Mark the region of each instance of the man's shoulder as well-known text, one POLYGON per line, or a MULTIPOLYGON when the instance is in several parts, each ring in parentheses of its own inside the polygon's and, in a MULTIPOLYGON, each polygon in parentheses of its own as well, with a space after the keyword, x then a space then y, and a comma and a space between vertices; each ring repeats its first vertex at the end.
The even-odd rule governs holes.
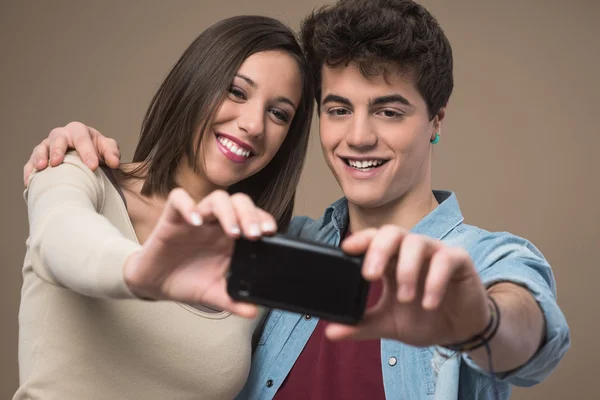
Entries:
POLYGON ((347 218, 348 208, 346 199, 342 197, 326 208, 321 216, 316 220, 308 216, 298 216, 293 218, 286 235, 312 240, 316 239, 323 230, 329 230, 335 227, 334 219, 336 218, 338 226, 344 225, 347 218))
POLYGON ((532 243, 525 238, 513 233, 506 231, 491 231, 472 225, 461 223, 453 230, 449 236, 449 240, 463 240, 468 247, 474 246, 483 247, 495 247, 508 244, 516 246, 522 246, 531 249, 534 247, 532 243))
POLYGON ((316 236, 322 225, 323 217, 316 220, 308 216, 297 216, 292 219, 290 226, 287 232, 287 235, 295 237, 310 239, 316 236))
POLYGON ((542 263, 546 262, 540 250, 533 245, 530 241, 522 237, 507 231, 489 231, 469 224, 461 223, 443 240, 451 246, 458 246, 463 248, 469 252, 474 261, 480 261, 482 265, 488 265, 499 261, 506 258, 512 259, 517 258, 521 258, 536 259, 542 263))

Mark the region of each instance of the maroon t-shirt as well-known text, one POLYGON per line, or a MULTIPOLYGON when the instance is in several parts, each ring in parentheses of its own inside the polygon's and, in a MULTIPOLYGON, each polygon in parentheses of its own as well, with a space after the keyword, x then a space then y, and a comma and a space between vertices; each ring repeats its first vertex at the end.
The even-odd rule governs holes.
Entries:
MULTIPOLYGON (((324 332, 327 323, 320 319, 305 347, 283 383, 274 397, 275 400, 309 399, 314 400, 380 400, 385 400, 382 372, 380 346, 380 340, 356 340, 332 341, 327 339, 324 332)), ((368 307, 374 306, 381 295, 383 286, 382 281, 371 282, 368 298, 368 307)))

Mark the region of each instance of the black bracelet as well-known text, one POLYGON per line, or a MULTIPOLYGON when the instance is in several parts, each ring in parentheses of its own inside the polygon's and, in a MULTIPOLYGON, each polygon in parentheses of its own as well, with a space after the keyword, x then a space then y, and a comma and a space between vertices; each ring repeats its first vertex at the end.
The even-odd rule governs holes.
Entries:
POLYGON ((488 295, 490 310, 490 321, 484 330, 466 341, 452 345, 441 346, 459 352, 467 352, 472 351, 481 347, 485 347, 488 360, 488 371, 490 372, 492 381, 492 387, 495 399, 499 400, 500 396, 496 380, 496 377, 493 366, 491 349, 489 343, 497 333, 500 323, 500 311, 497 303, 494 298, 488 295))
POLYGON ((500 313, 499 308, 496 302, 492 297, 488 295, 490 311, 490 320, 485 329, 481 332, 462 342, 449 345, 445 345, 441 346, 458 352, 467 352, 472 351, 488 344, 493 338, 497 332, 500 324, 500 313))

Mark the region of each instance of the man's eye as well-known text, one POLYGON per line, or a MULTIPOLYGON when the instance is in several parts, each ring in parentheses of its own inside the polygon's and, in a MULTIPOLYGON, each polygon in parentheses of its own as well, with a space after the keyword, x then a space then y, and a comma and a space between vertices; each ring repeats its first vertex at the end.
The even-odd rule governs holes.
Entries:
POLYGON ((403 114, 397 111, 391 110, 383 110, 380 112, 384 117, 389 118, 399 118, 403 117, 403 114))
POLYGON ((328 110, 327 114, 337 116, 341 116, 349 114, 349 111, 345 109, 341 108, 336 108, 328 110))

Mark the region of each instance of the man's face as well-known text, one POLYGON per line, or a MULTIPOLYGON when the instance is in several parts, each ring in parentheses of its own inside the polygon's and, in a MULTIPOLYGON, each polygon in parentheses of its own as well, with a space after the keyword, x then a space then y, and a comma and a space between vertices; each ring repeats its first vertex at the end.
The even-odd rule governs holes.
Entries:
POLYGON ((355 64, 332 68, 324 66, 322 76, 322 92, 320 112, 320 138, 325 159, 349 201, 362 208, 372 208, 389 205, 410 195, 419 197, 418 193, 431 196, 430 172, 432 139, 439 130, 445 112, 443 108, 431 122, 425 101, 418 91, 410 73, 401 74, 397 71, 391 71, 385 76, 364 77, 355 64))

